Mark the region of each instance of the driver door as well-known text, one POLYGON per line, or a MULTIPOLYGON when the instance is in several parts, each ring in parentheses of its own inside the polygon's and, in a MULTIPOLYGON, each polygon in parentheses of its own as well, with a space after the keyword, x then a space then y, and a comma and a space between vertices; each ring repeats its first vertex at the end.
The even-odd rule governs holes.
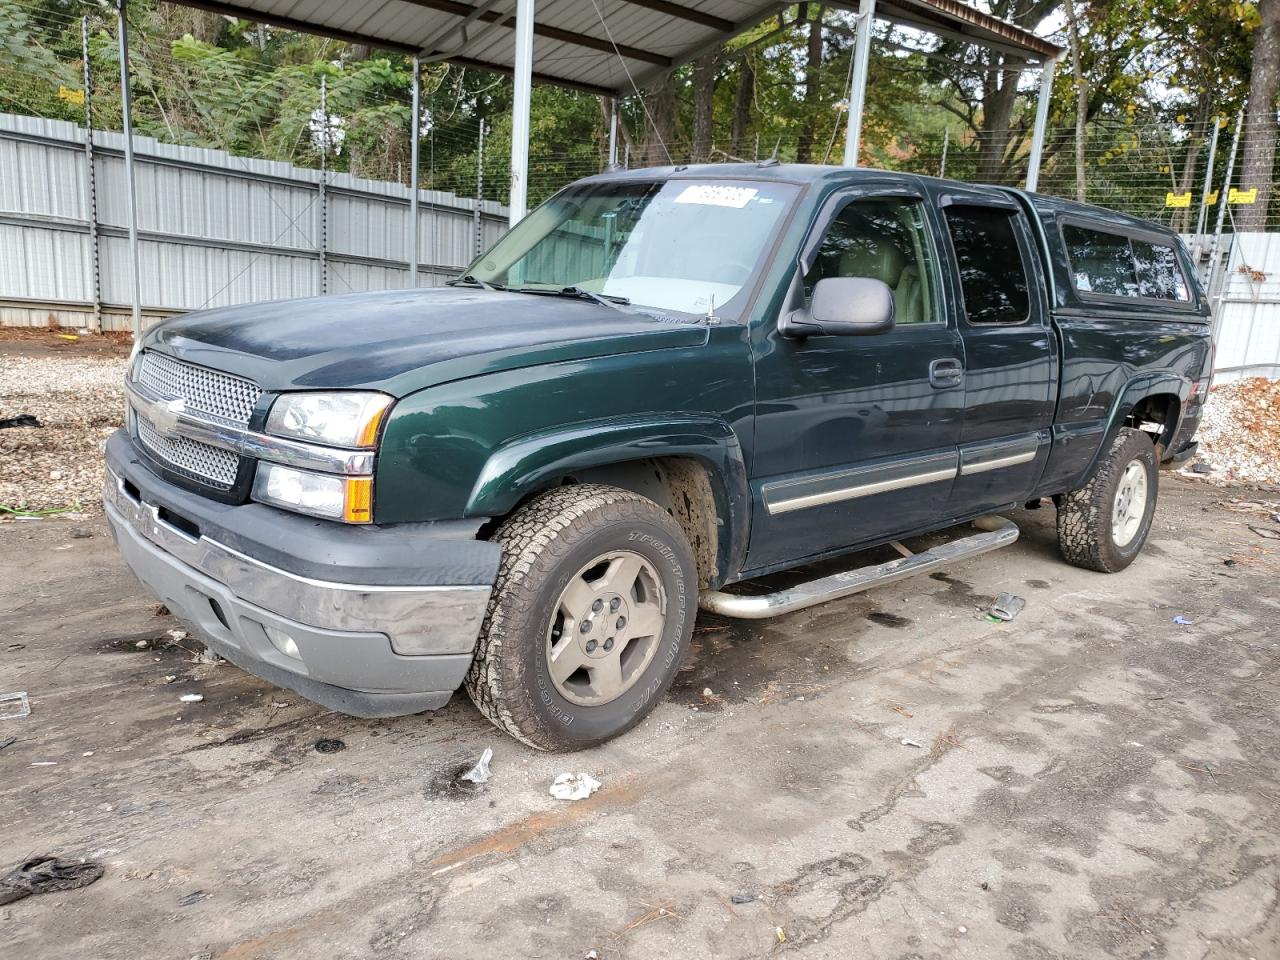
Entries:
POLYGON ((773 322, 753 333, 757 393, 756 440, 752 468, 753 520, 746 567, 754 573, 919 530, 944 518, 956 472, 963 411, 963 345, 941 293, 936 221, 924 194, 896 178, 839 193, 825 207, 801 257, 785 310, 805 307, 818 281, 829 276, 869 277, 887 283, 895 298, 895 328, 877 335, 783 338, 773 322))

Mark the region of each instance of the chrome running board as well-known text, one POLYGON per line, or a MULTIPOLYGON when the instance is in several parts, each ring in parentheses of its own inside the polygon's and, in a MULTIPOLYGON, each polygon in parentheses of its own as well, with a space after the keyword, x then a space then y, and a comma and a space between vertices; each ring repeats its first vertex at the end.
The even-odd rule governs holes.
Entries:
POLYGON ((980 532, 913 554, 896 541, 891 545, 905 555, 900 559, 837 573, 770 594, 758 595, 743 595, 714 590, 703 591, 699 598, 700 609, 729 617, 747 619, 766 619, 858 593, 872 588, 931 571, 954 562, 1011 545, 1019 538, 1019 528, 1011 521, 998 515, 976 519, 973 524, 980 532))

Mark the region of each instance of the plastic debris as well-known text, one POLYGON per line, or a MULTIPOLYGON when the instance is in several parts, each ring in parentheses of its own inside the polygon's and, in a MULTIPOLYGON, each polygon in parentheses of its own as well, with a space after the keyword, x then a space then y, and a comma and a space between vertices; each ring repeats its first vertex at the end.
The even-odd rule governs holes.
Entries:
POLYGON ((16 742, 16 737, 8 737, 0 741, 0 751, 10 746, 16 742))
POLYGON ((735 894, 730 897, 731 902, 736 905, 744 905, 754 902, 758 898, 753 894, 735 894))
POLYGON ((595 949, 590 949, 584 956, 584 960, 599 960, 599 952, 595 949))
POLYGON ((11 903, 34 894, 71 890, 90 885, 103 876, 104 868, 99 862, 66 860, 51 856, 38 856, 25 861, 8 873, 0 878, 0 905, 11 903))
POLYGON ((178 901, 178 905, 181 907, 189 906, 208 898, 210 894, 203 890, 196 890, 181 897, 178 901))
POLYGON ((460 779, 477 784, 484 784, 490 777, 490 770, 489 765, 493 755, 493 748, 486 748, 476 764, 469 770, 461 775, 460 779))
POLYGON ((41 422, 33 415, 27 414, 22 414, 14 417, 0 419, 0 429, 9 428, 39 428, 43 426, 41 422))
POLYGON ((31 711, 28 695, 24 690, 0 694, 0 720, 21 718, 29 715, 31 711), (6 704, 16 704, 16 706, 3 706, 6 704))
POLYGON ((1185 626, 1188 625, 1192 625, 1196 622, 1182 615, 1177 615, 1172 618, 1172 622, 1177 625, 1185 626))
POLYGON ((988 610, 989 615, 1001 621, 1011 621, 1020 613, 1025 606, 1024 598, 1002 591, 988 610))
POLYGON ((195 703, 202 702, 204 698, 203 694, 191 693, 180 696, 180 701, 184 703, 195 703))
POLYGON ((573 801, 586 799, 600 788, 601 782, 585 772, 575 773, 564 773, 556 777, 549 791, 552 796, 558 799, 573 801))
POLYGON ((923 744, 916 740, 909 738, 903 738, 899 741, 902 745, 917 748, 923 749, 923 744))
POLYGON ((339 752, 346 749, 346 743, 340 739, 332 738, 320 739, 315 743, 314 748, 318 753, 325 754, 331 754, 339 752))
POLYGON ((782 926, 775 927, 775 935, 778 943, 782 944, 786 942, 786 936, 782 926))

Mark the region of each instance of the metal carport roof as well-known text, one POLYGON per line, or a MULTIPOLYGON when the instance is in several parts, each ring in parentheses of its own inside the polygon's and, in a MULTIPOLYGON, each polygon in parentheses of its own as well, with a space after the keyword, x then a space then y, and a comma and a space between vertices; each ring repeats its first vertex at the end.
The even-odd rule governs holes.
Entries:
MULTIPOLYGON (((741 0, 538 0, 534 17, 533 79, 606 95, 631 94, 633 80, 639 88, 707 50, 781 12, 792 4, 741 0)), ((507 73, 514 68, 512 31, 516 28, 515 0, 252 0, 174 0, 181 4, 301 31, 317 33, 418 56, 507 73)), ((877 0, 874 13, 878 19, 918 27, 946 37, 982 44, 1039 63, 1058 54, 1059 48, 1029 32, 954 0, 877 0)), ((836 3, 826 5, 854 9, 858 3, 836 3)))

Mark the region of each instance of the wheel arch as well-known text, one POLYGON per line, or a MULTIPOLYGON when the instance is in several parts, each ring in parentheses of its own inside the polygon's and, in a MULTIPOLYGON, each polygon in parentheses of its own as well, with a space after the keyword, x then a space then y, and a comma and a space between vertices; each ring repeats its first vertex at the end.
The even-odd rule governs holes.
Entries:
POLYGON ((1107 428, 1085 476, 1092 476, 1100 460, 1122 427, 1128 426, 1136 428, 1143 422, 1158 422, 1162 428, 1157 432, 1147 431, 1157 447, 1157 463, 1161 461, 1178 429, 1192 386, 1191 380, 1174 372, 1167 372, 1145 374, 1132 378, 1118 394, 1109 416, 1107 428))
POLYGON ((678 416, 661 419, 612 418, 564 426, 511 440, 491 453, 467 497, 466 516, 503 518, 527 500, 549 489, 572 483, 605 483, 638 493, 658 503, 682 525, 699 561, 699 585, 713 588, 727 582, 742 568, 748 539, 750 499, 743 453, 736 434, 724 420, 714 417, 678 416))

